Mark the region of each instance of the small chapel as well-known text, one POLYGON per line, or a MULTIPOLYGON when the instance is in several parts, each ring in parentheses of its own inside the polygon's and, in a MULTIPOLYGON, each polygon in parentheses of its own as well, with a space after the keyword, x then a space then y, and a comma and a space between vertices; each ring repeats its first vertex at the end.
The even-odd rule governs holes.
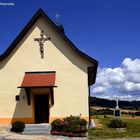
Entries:
POLYGON ((95 84, 96 74, 98 65, 98 61, 92 58, 79 50, 68 38, 65 34, 63 26, 59 24, 54 23, 46 14, 42 9, 39 9, 12 43, 2 55, 0 55, 0 124, 8 124, 12 123, 16 121, 22 121, 26 123, 34 124, 39 123, 51 123, 55 119, 60 119, 72 115, 80 116, 88 121, 90 112, 89 109, 90 86, 95 84))

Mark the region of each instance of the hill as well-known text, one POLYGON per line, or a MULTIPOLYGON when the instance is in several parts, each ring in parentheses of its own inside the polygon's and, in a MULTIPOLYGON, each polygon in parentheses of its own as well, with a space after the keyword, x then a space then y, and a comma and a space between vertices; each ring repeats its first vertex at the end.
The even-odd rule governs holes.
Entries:
MULTIPOLYGON (((107 107, 111 108, 115 108, 116 106, 116 101, 112 100, 104 99, 95 97, 91 97, 90 100, 91 107, 92 106, 107 107)), ((140 101, 119 101, 119 107, 123 109, 136 109, 136 110, 140 109, 140 101)))

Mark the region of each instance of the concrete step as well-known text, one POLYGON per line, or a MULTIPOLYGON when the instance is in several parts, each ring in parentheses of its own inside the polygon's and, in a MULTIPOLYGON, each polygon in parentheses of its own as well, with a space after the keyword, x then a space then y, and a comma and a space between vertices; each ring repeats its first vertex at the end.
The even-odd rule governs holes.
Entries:
POLYGON ((50 134, 50 130, 49 132, 45 131, 34 131, 30 132, 32 131, 24 132, 23 130, 22 135, 49 135, 50 134))
POLYGON ((48 124, 26 124, 23 132, 22 133, 22 134, 31 135, 46 135, 50 134, 51 126, 48 124))
POLYGON ((50 125, 48 124, 25 124, 25 127, 28 128, 37 128, 35 127, 43 128, 50 127, 50 125))
POLYGON ((36 129, 33 128, 31 129, 24 129, 24 132, 33 131, 37 131, 35 132, 40 131, 50 131, 52 129, 48 128, 50 129, 44 129, 34 128, 36 129))
POLYGON ((35 127, 27 128, 27 127, 23 129, 26 130, 24 129, 29 130, 37 130, 35 129, 46 130, 51 129, 51 127, 42 128, 38 127, 33 128, 35 127))

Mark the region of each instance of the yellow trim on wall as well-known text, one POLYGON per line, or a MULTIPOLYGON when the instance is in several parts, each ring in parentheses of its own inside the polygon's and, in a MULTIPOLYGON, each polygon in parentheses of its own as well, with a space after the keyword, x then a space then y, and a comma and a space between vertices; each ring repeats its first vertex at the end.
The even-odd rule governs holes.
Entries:
POLYGON ((33 124, 34 122, 33 118, 0 118, 0 124, 9 124, 13 123, 17 121, 22 121, 26 123, 33 124))
MULTIPOLYGON (((30 118, 0 118, 0 124, 9 124, 13 123, 17 121, 23 121, 25 123, 30 124, 34 124, 35 122, 34 117, 30 118)), ((53 120, 58 119, 62 119, 65 117, 49 117, 49 122, 50 124, 53 120)), ((82 116, 84 117, 80 117, 88 121, 89 119, 89 117, 88 117, 82 116)))

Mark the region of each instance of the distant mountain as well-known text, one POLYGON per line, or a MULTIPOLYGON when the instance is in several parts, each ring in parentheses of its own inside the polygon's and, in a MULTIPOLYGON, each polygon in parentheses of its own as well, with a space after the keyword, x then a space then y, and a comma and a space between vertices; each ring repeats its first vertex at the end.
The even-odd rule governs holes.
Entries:
MULTIPOLYGON (((91 97, 90 100, 91 107, 92 106, 107 107, 111 108, 115 108, 116 106, 116 101, 112 100, 104 99, 95 97, 91 97)), ((136 109, 136 110, 140 109, 140 101, 119 101, 119 107, 123 109, 136 109)))

